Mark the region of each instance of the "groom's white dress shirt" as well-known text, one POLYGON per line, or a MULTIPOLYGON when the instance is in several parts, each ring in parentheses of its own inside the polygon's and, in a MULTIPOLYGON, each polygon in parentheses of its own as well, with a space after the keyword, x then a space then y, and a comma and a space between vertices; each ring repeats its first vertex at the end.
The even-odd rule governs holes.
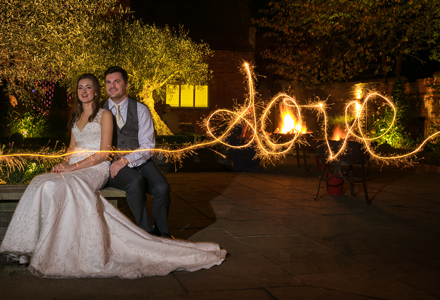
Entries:
MULTIPOLYGON (((138 127, 138 136, 139 146, 138 150, 143 149, 154 149, 155 145, 154 126, 151 114, 148 108, 143 104, 137 101, 138 127)), ((133 152, 128 154, 124 156, 129 162, 128 166, 132 168, 140 165, 144 163, 152 157, 153 153, 150 151, 144 151, 140 152, 133 152)), ((123 99, 119 104, 120 113, 125 125, 127 119, 128 103, 128 98, 123 99)), ((109 109, 113 115, 116 115, 116 110, 115 103, 110 99, 108 99, 109 109)))

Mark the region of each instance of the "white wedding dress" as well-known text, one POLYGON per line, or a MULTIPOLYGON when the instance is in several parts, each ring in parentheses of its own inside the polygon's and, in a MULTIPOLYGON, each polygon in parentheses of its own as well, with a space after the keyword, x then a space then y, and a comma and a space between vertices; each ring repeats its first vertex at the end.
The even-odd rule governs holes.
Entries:
MULTIPOLYGON (((59 174, 43 174, 35 177, 29 185, 18 204, 1 245, 0 252, 14 257, 23 263, 28 262, 30 271, 35 275, 43 277, 116 277, 133 279, 146 276, 165 275, 176 270, 195 271, 221 264, 227 253, 214 243, 195 243, 152 236, 137 226, 99 194, 99 189, 106 183, 109 173, 109 162, 106 161, 92 167, 59 174)), ((87 123, 82 132, 75 125, 72 130, 77 146, 77 150, 89 150, 92 152, 72 155, 69 163, 76 163, 100 149, 101 130, 100 123, 101 109, 94 121, 87 123)))

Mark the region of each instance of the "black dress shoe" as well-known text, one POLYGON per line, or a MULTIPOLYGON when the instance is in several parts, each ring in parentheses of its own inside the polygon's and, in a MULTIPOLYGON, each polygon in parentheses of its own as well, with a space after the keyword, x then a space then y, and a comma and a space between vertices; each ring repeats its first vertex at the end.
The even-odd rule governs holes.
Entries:
POLYGON ((160 237, 161 235, 162 237, 161 233, 157 228, 156 226, 153 230, 153 231, 148 232, 149 234, 160 237))

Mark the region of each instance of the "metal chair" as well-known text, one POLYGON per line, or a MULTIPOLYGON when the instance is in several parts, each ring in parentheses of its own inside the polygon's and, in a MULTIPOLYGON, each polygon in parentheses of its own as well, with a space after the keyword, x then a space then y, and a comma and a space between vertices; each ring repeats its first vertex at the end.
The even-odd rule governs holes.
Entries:
MULTIPOLYGON (((321 183, 323 181, 329 182, 328 181, 335 177, 341 178, 350 184, 351 197, 355 197, 354 188, 354 183, 362 182, 367 205, 372 203, 369 199, 366 182, 366 171, 365 164, 369 164, 369 155, 363 151, 362 144, 354 141, 348 141, 346 145, 347 149, 344 154, 338 156, 336 160, 329 161, 328 157, 326 141, 322 140, 319 140, 312 143, 316 153, 324 164, 319 180, 317 195, 313 198, 316 200, 318 199, 321 183), (361 169, 361 177, 354 177, 353 165, 360 165, 361 169), (344 173, 341 168, 343 166, 348 166, 348 170, 344 173), (326 170, 331 175, 326 177, 326 170), (348 174, 348 178, 345 174, 348 174)), ((333 153, 335 153, 339 150, 343 143, 342 141, 329 141, 329 143, 333 153)))

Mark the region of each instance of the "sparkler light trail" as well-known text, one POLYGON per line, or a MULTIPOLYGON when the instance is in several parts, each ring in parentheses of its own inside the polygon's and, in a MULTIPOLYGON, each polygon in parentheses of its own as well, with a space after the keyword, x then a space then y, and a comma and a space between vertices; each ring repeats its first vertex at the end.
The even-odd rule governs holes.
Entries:
MULTIPOLYGON (((197 144, 189 144, 179 149, 161 148, 124 151, 113 150, 109 151, 97 151, 112 154, 121 154, 135 152, 151 151, 156 154, 160 153, 167 161, 180 161, 188 155, 194 154, 197 149, 208 147, 218 144, 222 144, 228 147, 237 149, 249 147, 254 147, 256 151, 256 156, 263 160, 269 160, 281 158, 291 151, 295 144, 302 144, 307 143, 304 134, 300 130, 295 130, 280 141, 278 137, 266 131, 269 115, 272 108, 277 105, 282 105, 288 108, 295 116, 298 122, 302 125, 302 109, 314 110, 318 119, 323 118, 323 134, 328 152, 328 160, 335 160, 346 151, 347 142, 352 139, 364 144, 365 151, 370 154, 371 158, 385 163, 408 160, 423 148, 427 142, 440 136, 440 131, 429 136, 415 149, 405 154, 386 156, 382 156, 374 152, 372 142, 386 135, 391 129, 396 119, 396 109, 392 101, 380 94, 373 92, 367 95, 361 105, 356 101, 349 102, 345 108, 345 127, 346 135, 339 150, 333 151, 330 146, 328 134, 328 117, 326 112, 327 106, 325 102, 317 102, 304 105, 299 105, 294 97, 283 93, 278 94, 264 107, 263 103, 255 101, 254 76, 251 66, 247 63, 243 63, 243 70, 247 77, 248 96, 243 105, 232 109, 217 109, 203 121, 206 128, 207 140, 197 144), (364 130, 364 126, 367 104, 376 98, 383 99, 393 110, 393 121, 384 133, 376 137, 369 137, 364 130), (250 133, 241 145, 232 145, 228 140, 238 125, 245 129, 250 133), (356 112, 354 120, 350 118, 350 111, 355 107, 356 112), (258 111, 262 111, 261 115, 258 119, 258 111)), ((23 153, 3 154, 0 149, 0 163, 10 168, 19 167, 22 160, 28 158, 43 159, 47 160, 64 158, 76 153, 98 153, 94 151, 76 151, 62 154, 32 153, 23 153)))

